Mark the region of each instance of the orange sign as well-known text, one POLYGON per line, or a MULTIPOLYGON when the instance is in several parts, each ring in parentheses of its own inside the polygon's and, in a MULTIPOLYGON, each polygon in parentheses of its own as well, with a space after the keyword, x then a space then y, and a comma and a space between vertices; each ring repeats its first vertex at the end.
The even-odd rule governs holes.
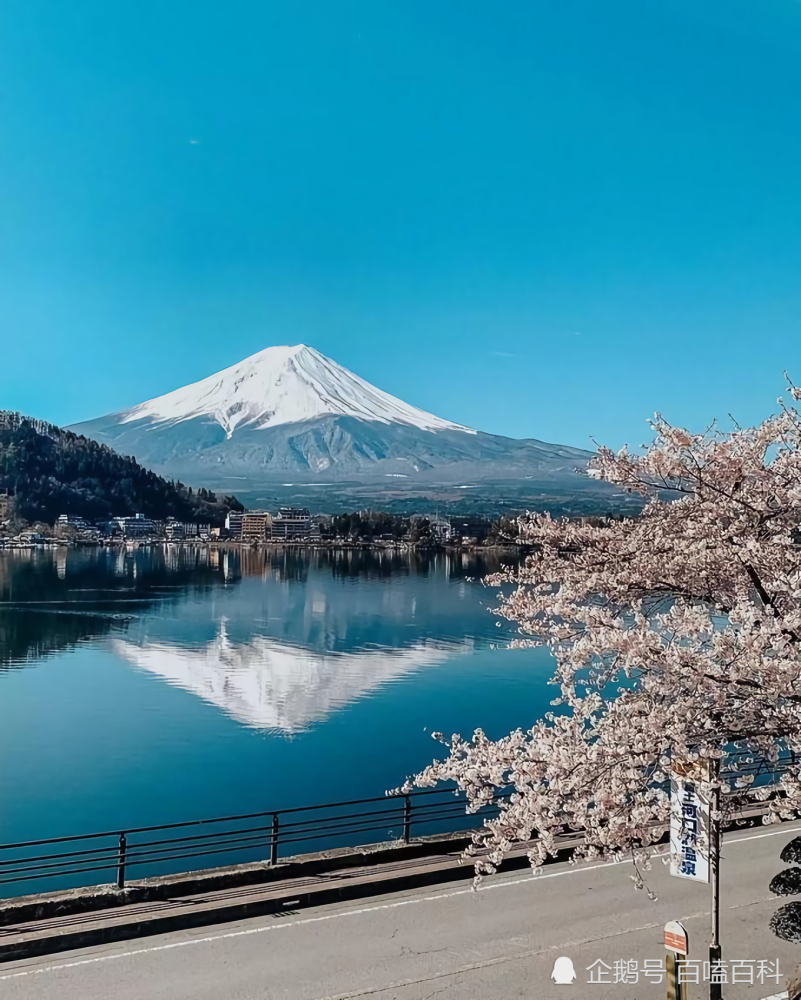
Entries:
POLYGON ((684 956, 688 956, 688 935, 686 930, 680 922, 676 921, 670 921, 665 925, 664 932, 664 941, 666 949, 684 956))

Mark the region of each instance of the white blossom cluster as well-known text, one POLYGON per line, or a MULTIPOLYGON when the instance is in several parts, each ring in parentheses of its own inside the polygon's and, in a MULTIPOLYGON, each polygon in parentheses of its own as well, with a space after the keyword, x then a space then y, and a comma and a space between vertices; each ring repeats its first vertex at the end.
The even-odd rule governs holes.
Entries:
MULTIPOLYGON (((801 751, 801 416, 782 402, 780 412, 755 428, 720 432, 714 425, 701 435, 673 427, 657 414, 652 424, 656 439, 640 455, 601 448, 594 462, 597 477, 649 498, 641 516, 597 527, 536 513, 519 519, 520 536, 535 547, 523 566, 491 576, 484 582, 502 588, 496 613, 520 625, 520 645, 548 645, 557 664, 553 682, 560 688, 554 711, 528 729, 492 741, 479 729, 470 740, 452 736, 446 759, 435 761, 404 788, 454 780, 475 812, 511 786, 512 794, 496 819, 488 820, 470 852, 479 874, 493 871, 514 842, 536 840, 530 859, 535 868, 557 850, 556 836, 570 829, 584 833, 577 857, 634 857, 638 884, 670 815, 667 783, 672 761, 727 761, 739 750, 776 763, 782 751, 801 751)), ((794 764, 782 773, 783 795, 771 799, 767 822, 801 812, 801 774, 794 764)), ((747 773, 723 783, 723 793, 749 785, 747 773)), ((789 386, 793 399, 801 399, 801 390, 789 386)))

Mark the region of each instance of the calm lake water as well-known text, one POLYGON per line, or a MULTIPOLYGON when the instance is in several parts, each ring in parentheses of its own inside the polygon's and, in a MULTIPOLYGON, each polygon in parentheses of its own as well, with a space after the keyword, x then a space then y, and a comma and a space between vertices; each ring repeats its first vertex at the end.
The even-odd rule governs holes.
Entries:
POLYGON ((157 549, 21 551, 0 553, 0 843, 381 795, 426 764, 443 748, 431 740, 430 731, 470 733, 479 725, 493 737, 530 724, 546 711, 555 690, 546 684, 553 665, 547 650, 508 650, 514 627, 490 614, 496 591, 467 580, 499 568, 493 557, 284 550, 241 551, 169 546, 157 549))

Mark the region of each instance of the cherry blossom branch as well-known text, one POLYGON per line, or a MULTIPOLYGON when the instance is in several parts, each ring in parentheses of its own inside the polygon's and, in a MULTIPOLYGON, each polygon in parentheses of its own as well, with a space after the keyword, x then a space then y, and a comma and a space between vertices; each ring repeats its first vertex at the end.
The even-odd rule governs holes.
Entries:
MULTIPOLYGON (((465 792, 470 810, 477 810, 510 787, 513 795, 476 839, 490 853, 476 861, 480 873, 494 869, 514 841, 539 838, 530 858, 536 866, 557 849, 555 835, 565 824, 584 833, 578 856, 630 854, 645 871, 656 825, 666 820, 669 804, 664 787, 673 759, 730 759, 733 741, 767 762, 778 760, 778 746, 801 753, 801 546, 794 543, 801 526, 801 422, 796 411, 782 403, 781 412, 754 428, 720 432, 713 423, 700 435, 670 426, 658 413, 652 424, 656 438, 642 456, 599 448, 594 464, 599 477, 647 498, 641 515, 598 527, 532 513, 517 520, 518 538, 531 552, 523 565, 489 576, 484 583, 501 588, 495 613, 519 625, 518 645, 547 645, 555 659, 556 709, 530 728, 492 742, 479 729, 469 741, 453 736, 445 759, 437 759, 404 787, 453 781, 465 792)), ((801 808, 801 781, 797 765, 782 777, 784 797, 767 818, 801 808)), ((801 400, 801 392, 790 384, 791 398, 801 400)))

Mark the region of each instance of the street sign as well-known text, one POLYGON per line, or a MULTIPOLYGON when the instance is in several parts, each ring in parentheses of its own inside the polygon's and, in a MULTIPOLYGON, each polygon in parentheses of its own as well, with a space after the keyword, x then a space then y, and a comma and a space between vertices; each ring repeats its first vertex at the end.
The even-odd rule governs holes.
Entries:
POLYGON ((708 883, 710 878, 710 804, 698 791, 699 781, 708 780, 708 765, 676 762, 671 773, 670 848, 671 856, 670 875, 708 883))
POLYGON ((664 932, 664 941, 666 949, 682 956, 687 956, 689 948, 688 933, 682 924, 677 921, 670 921, 665 925, 664 932))

